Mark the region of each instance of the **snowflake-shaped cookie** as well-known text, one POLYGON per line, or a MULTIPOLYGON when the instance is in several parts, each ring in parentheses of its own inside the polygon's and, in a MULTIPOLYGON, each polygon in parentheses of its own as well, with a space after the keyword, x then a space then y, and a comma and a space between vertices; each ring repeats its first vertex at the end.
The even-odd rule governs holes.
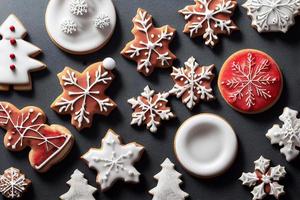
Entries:
POLYGON ((299 14, 300 8, 300 0, 247 0, 242 6, 248 10, 247 14, 251 17, 252 21, 252 26, 256 27, 258 32, 275 32, 279 31, 283 32, 287 32, 290 26, 294 25, 295 22, 294 17, 299 14))
POLYGON ((25 178, 25 176, 20 170, 13 167, 11 167, 5 170, 3 175, 0 175, 0 191, 4 197, 5 196, 6 198, 13 199, 20 198, 27 189, 31 183, 31 181, 30 180, 25 178))
POLYGON ((138 182, 140 173, 137 171, 133 165, 141 156, 143 152, 144 148, 142 145, 135 143, 131 143, 124 145, 122 145, 120 137, 113 130, 108 130, 106 136, 102 139, 102 143, 101 148, 97 149, 96 148, 92 148, 86 153, 81 157, 87 162, 89 167, 96 170, 98 174, 96 180, 97 183, 101 186, 101 190, 104 191, 108 189, 117 179, 122 179, 126 182, 138 182))
POLYGON ((277 123, 270 129, 266 135, 266 137, 270 140, 272 144, 279 144, 279 146, 283 146, 280 150, 281 153, 285 155, 287 161, 291 161, 299 155, 299 150, 296 148, 300 148, 300 119, 296 117, 298 116, 298 111, 285 107, 283 113, 279 118, 283 123, 284 124, 280 127, 277 123))
POLYGON ((65 68, 62 72, 58 74, 59 80, 60 78, 60 83, 63 89, 63 93, 55 100, 51 106, 54 110, 60 114, 72 114, 72 124, 79 130, 92 126, 93 115, 97 113, 105 116, 109 115, 112 110, 117 106, 111 99, 106 96, 104 92, 108 88, 114 77, 111 70, 115 67, 115 61, 111 58, 107 58, 102 62, 94 63, 88 67, 81 73, 78 72, 68 67, 65 68))
POLYGON ((184 32, 189 34, 191 38, 202 36, 205 41, 205 44, 214 47, 219 40, 218 35, 221 34, 225 34, 229 35, 232 31, 238 29, 234 22, 230 19, 237 5, 236 0, 194 0, 196 4, 187 6, 183 9, 178 12, 185 16, 183 17, 188 21, 184 28, 184 32))
POLYGON ((74 15, 80 16, 85 15, 88 11, 88 5, 86 1, 87 0, 71 0, 70 3, 69 8, 70 6, 70 12, 74 15))
POLYGON ((270 160, 266 159, 265 158, 261 156, 259 159, 254 162, 255 166, 255 172, 251 173, 249 172, 247 173, 243 173, 239 180, 241 180, 243 185, 245 185, 249 187, 251 187, 255 186, 252 191, 253 196, 253 200, 260 200, 264 198, 264 197, 268 195, 273 195, 277 200, 280 196, 280 195, 284 194, 284 186, 280 185, 278 182, 280 179, 285 177, 286 173, 285 168, 279 165, 278 165, 274 167, 270 167, 270 160))
POLYGON ((215 98, 212 93, 211 83, 214 76, 212 72, 214 65, 206 66, 200 66, 196 61, 194 57, 190 57, 186 63, 184 68, 177 68, 173 67, 173 71, 171 75, 175 83, 174 87, 168 92, 171 94, 175 94, 178 98, 182 97, 182 102, 185 103, 188 108, 191 109, 201 100, 205 100, 208 101, 215 98))
POLYGON ((77 25, 73 20, 69 19, 68 20, 64 20, 61 24, 61 31, 65 33, 66 34, 71 35, 76 32, 78 27, 77 26, 77 25))
POLYGON ((166 68, 172 65, 173 61, 176 57, 169 49, 169 44, 172 40, 175 34, 175 29, 167 25, 160 28, 154 28, 152 20, 152 16, 142 9, 137 9, 137 15, 133 18, 134 28, 131 30, 135 37, 133 41, 129 42, 122 51, 121 54, 125 57, 138 63, 137 70, 142 73, 146 76, 149 76, 153 71, 155 67, 166 68))
POLYGON ((146 86, 141 94, 141 95, 136 98, 132 98, 127 101, 132 105, 132 107, 133 111, 131 124, 136 124, 139 126, 143 124, 146 124, 147 128, 152 132, 156 132, 161 120, 168 120, 173 117, 175 115, 171 112, 171 108, 167 106, 168 102, 168 99, 169 93, 164 92, 162 93, 155 93, 155 91, 150 89, 149 86, 146 86))

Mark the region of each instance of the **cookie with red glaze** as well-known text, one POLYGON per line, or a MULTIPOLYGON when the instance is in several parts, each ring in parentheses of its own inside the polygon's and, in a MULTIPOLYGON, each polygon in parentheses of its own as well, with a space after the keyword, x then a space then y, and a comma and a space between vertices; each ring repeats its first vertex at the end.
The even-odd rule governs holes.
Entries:
POLYGON ((259 113, 265 111, 276 103, 281 94, 283 86, 283 79, 281 71, 277 63, 267 54, 258 50, 250 49, 245 49, 235 53, 228 58, 223 65, 219 75, 218 83, 219 89, 224 99, 230 106, 239 111, 245 113, 259 113))

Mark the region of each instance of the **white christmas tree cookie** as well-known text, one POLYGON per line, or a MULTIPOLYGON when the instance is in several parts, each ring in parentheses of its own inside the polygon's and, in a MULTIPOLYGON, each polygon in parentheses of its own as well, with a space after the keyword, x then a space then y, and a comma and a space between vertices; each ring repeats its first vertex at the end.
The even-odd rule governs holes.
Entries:
POLYGON ((182 182, 179 177, 183 176, 174 169, 174 164, 167 158, 161 165, 162 169, 159 173, 154 176, 154 178, 159 181, 158 182, 157 186, 149 191, 149 193, 153 195, 153 196, 152 200, 183 200, 190 195, 188 194, 182 190, 179 186, 182 182))
POLYGON ((0 27, 0 63, 1 67, 0 86, 0 91, 8 91, 11 85, 16 90, 31 90, 32 86, 30 72, 41 70, 47 66, 43 63, 32 58, 36 56, 41 52, 41 49, 22 39, 26 36, 27 32, 23 25, 15 15, 11 14, 3 23, 0 27))
POLYGON ((140 173, 137 171, 133 165, 141 156, 143 152, 144 148, 142 145, 135 143, 131 143, 123 145, 120 138, 116 133, 109 129, 106 135, 102 140, 101 148, 97 149, 96 148, 92 148, 86 153, 82 156, 82 160, 86 161, 89 167, 96 170, 98 174, 96 180, 96 181, 100 186, 102 191, 109 189, 114 182, 119 179, 122 179, 126 182, 139 182, 139 177, 140 173))
POLYGON ((281 127, 277 124, 276 124, 267 132, 266 137, 270 140, 272 144, 280 144, 278 145, 283 147, 280 150, 281 153, 285 155, 287 161, 290 161, 294 159, 299 155, 299 150, 296 148, 300 148, 300 119, 296 117, 298 116, 298 111, 285 107, 283 113, 279 118, 283 123, 281 127))
POLYGON ((242 6, 248 10, 247 14, 251 17, 252 21, 252 25, 256 28, 258 32, 287 32, 290 27, 295 23, 294 17, 299 14, 300 8, 300 0, 247 0, 242 6))
POLYGON ((60 199, 63 200, 95 200, 95 198, 93 196, 93 195, 97 190, 97 188, 93 187, 87 183, 89 182, 84 178, 84 174, 77 169, 76 169, 72 175, 71 174, 71 178, 67 183, 70 187, 69 191, 66 193, 60 196, 60 199))
POLYGON ((285 168, 279 165, 278 165, 274 167, 270 167, 270 160, 266 159, 265 158, 261 156, 259 159, 254 162, 255 166, 255 171, 253 172, 243 173, 239 180, 242 181, 242 184, 249 187, 253 187, 252 193, 253 197, 253 200, 260 200, 264 198, 265 196, 270 195, 274 196, 278 200, 280 196, 284 194, 284 186, 280 185, 278 182, 281 178, 285 177, 286 173, 285 168))

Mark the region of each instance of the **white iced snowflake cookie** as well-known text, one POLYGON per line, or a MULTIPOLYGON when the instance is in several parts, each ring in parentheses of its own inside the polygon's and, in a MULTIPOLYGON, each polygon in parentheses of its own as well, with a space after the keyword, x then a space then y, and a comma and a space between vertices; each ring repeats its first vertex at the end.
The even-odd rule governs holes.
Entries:
POLYGON ((154 177, 158 182, 157 186, 149 191, 149 193, 153 195, 153 199, 151 200, 184 200, 187 196, 188 198, 189 194, 183 191, 179 186, 182 182, 179 177, 183 176, 174 169, 174 165, 167 157, 164 162, 161 164, 162 170, 157 174, 154 177))
POLYGON ((52 41, 60 48, 68 53, 77 54, 86 54, 94 52, 100 49, 108 42, 112 35, 116 24, 116 12, 112 0, 62 0, 50 0, 45 15, 45 20, 47 31, 52 41), (66 20, 73 23, 66 23, 66 20))
POLYGON ((298 111, 285 107, 283 113, 279 118, 283 123, 281 127, 277 124, 276 124, 267 132, 266 137, 270 140, 272 144, 279 144, 279 146, 283 146, 280 150, 281 153, 285 155, 287 161, 290 161, 294 159, 299 155, 299 151, 300 150, 296 149, 300 147, 300 119, 296 117, 298 116, 298 111))
POLYGON ((193 175, 203 178, 209 178, 217 176, 226 171, 232 164, 236 156, 238 145, 236 134, 230 125, 222 118, 216 115, 207 113, 193 116, 184 122, 177 131, 174 141, 174 147, 177 158, 184 168, 193 175))
POLYGON ((84 174, 77 169, 76 169, 72 175, 71 174, 71 178, 67 183, 70 187, 69 191, 59 197, 62 200, 95 200, 95 197, 94 199, 93 195, 97 190, 98 189, 89 185, 87 179, 84 178, 84 174))
POLYGON ((280 179, 285 177, 286 173, 285 168, 279 165, 278 165, 274 167, 270 167, 270 160, 266 159, 262 156, 259 159, 254 162, 255 166, 255 170, 252 174, 251 172, 246 173, 242 173, 242 176, 238 179, 243 182, 241 183, 244 185, 250 187, 254 187, 251 193, 252 193, 253 197, 253 200, 260 200, 264 198, 265 196, 270 195, 274 196, 278 200, 280 196, 284 194, 284 186, 280 185, 278 182, 280 179))
POLYGON ((258 32, 287 32, 290 27, 295 23, 294 17, 299 14, 300 8, 300 0, 247 0, 242 6, 247 9, 247 14, 251 17, 252 21, 252 25, 256 28, 258 32))
POLYGON ((96 170, 98 174, 96 180, 96 181, 100 186, 102 191, 109 189, 114 182, 119 179, 122 179, 126 182, 139 182, 139 177, 140 173, 137 171, 133 165, 141 156, 143 152, 144 148, 142 145, 135 143, 131 143, 124 145, 121 142, 120 136, 110 129, 102 140, 101 148, 97 149, 96 148, 92 148, 86 153, 82 156, 82 160, 86 161, 89 167, 96 170))
POLYGON ((23 25, 15 15, 11 14, 3 23, 0 27, 0 35, 2 39, 0 37, 0 63, 1 67, 0 86, 0 90, 8 91, 10 84, 16 90, 31 90, 32 88, 31 78, 30 77, 29 72, 38 71, 47 68, 45 64, 33 58, 34 57, 41 53, 41 49, 22 39, 26 36, 27 32, 23 25))

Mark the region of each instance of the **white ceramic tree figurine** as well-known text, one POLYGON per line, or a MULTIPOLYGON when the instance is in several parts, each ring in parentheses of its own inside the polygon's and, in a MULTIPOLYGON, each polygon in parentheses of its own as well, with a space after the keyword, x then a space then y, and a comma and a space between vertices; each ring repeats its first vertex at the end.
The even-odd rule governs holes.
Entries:
POLYGON ((156 187, 149 191, 149 193, 153 195, 153 199, 151 200, 183 200, 187 197, 190 196, 179 187, 179 185, 183 182, 180 180, 181 174, 177 172, 174 168, 174 164, 167 158, 161 165, 162 169, 159 173, 154 176, 155 179, 159 181, 156 187))
POLYGON ((63 200, 95 200, 94 196, 93 198, 93 192, 94 194, 97 189, 94 187, 90 186, 85 178, 83 173, 76 169, 72 175, 71 174, 71 178, 67 183, 70 187, 69 191, 66 193, 60 196, 60 199, 63 200))

